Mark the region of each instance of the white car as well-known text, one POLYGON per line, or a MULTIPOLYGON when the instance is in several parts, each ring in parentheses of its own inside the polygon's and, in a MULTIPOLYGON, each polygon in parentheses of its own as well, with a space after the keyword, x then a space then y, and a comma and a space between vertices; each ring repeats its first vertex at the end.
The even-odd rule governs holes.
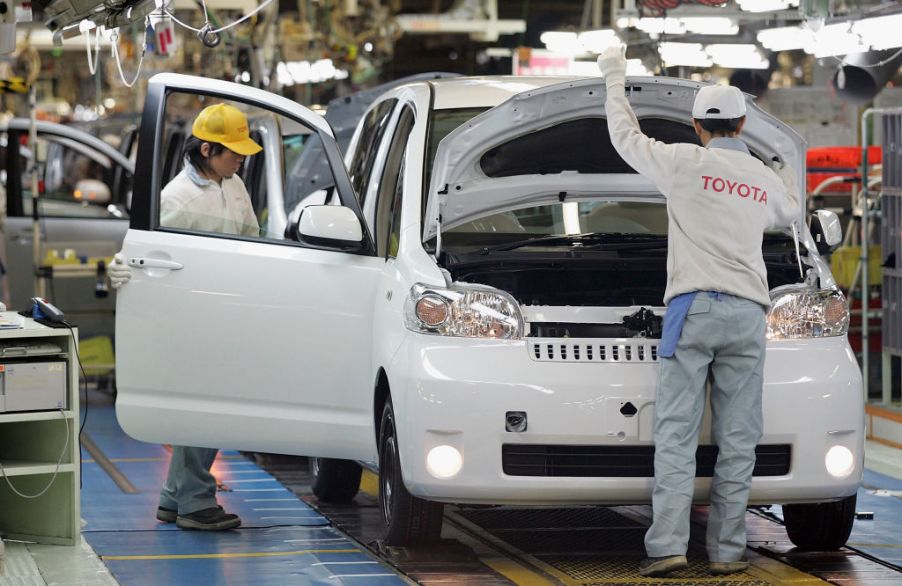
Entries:
MULTIPOLYGON (((524 78, 458 78, 414 83, 391 90, 369 106, 342 161, 329 126, 318 115, 289 100, 248 86, 162 73, 151 80, 143 116, 131 222, 123 250, 136 275, 119 293, 117 306, 118 416, 128 434, 145 441, 316 456, 314 490, 324 499, 351 499, 358 488, 361 462, 379 472, 386 544, 420 544, 439 537, 443 503, 533 505, 649 503, 653 482, 652 427, 665 274, 667 220, 664 197, 623 162, 611 147, 604 120, 604 87, 600 79, 524 78), (166 126, 183 104, 226 99, 256 116, 268 114, 293 137, 300 127, 321 140, 340 205, 308 205, 299 216, 297 242, 266 233, 258 239, 161 227, 157 213, 166 126)), ((860 372, 846 338, 847 308, 821 255, 840 241, 835 215, 817 212, 800 235, 767 234, 763 246, 774 304, 769 314, 763 429, 750 497, 753 504, 783 504, 790 537, 803 548, 837 548, 849 537, 863 462, 864 419, 860 372)), ((664 78, 630 78, 628 95, 646 132, 664 141, 696 141, 688 121, 698 83, 664 78)), ((796 133, 752 104, 743 136, 756 157, 779 157, 804 177, 805 143, 796 133)), ((698 455, 696 500, 706 502, 715 455, 706 414, 698 455)), ((298 201, 289 192, 277 201, 298 201)))

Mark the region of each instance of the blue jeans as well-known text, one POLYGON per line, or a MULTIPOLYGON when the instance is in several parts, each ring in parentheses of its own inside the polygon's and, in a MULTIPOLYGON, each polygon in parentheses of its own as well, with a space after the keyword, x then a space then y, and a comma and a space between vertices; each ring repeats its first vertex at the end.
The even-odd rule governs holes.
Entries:
POLYGON ((755 459, 755 448, 762 435, 762 397, 765 350, 765 310, 760 304, 736 296, 700 292, 692 302, 673 356, 662 358, 655 405, 654 437, 655 447, 655 485, 653 495, 653 522, 644 539, 649 557, 684 555, 688 548, 690 516, 696 469, 695 455, 706 399, 706 381, 711 374, 712 437, 719 450, 711 486, 706 545, 710 561, 727 562, 741 560, 746 547, 745 516, 755 459))
POLYGON ((167 478, 161 491, 159 503, 161 507, 177 511, 179 515, 185 515, 217 506, 216 495, 217 485, 215 477, 209 472, 219 449, 177 446, 174 445, 167 478))

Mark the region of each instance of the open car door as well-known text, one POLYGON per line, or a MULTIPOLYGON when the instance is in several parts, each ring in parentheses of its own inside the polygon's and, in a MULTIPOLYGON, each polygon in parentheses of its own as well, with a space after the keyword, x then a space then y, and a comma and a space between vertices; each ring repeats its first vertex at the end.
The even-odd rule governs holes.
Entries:
MULTIPOLYGON (((373 382, 371 359, 373 297, 384 262, 376 257, 331 129, 319 115, 285 98, 261 90, 232 83, 174 74, 160 74, 150 80, 140 131, 132 222, 122 252, 134 275, 119 291, 117 306, 117 416, 126 433, 145 441, 351 459, 373 459, 375 454, 371 395, 373 382), (162 226, 159 213, 168 126, 191 121, 204 106, 222 102, 241 108, 250 120, 271 116, 272 128, 288 136, 309 135, 318 139, 342 205, 353 211, 362 227, 362 240, 350 246, 324 240, 307 245, 261 229, 259 237, 162 226)), ((273 210, 256 210, 260 226, 273 210)), ((297 140, 272 141, 296 148, 297 140)))

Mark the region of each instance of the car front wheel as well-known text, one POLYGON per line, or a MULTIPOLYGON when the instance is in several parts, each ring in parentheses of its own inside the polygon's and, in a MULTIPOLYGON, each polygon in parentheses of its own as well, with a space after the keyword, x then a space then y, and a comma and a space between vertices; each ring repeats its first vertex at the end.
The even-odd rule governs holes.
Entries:
POLYGON ((362 471, 361 466, 353 461, 337 459, 310 457, 309 462, 312 492, 321 500, 330 503, 345 503, 351 501, 356 495, 359 489, 362 471))
POLYGON ((443 514, 443 504, 424 500, 411 495, 403 484, 399 453, 397 431, 392 404, 389 398, 383 410, 380 427, 379 446, 379 498, 384 528, 384 544, 392 546, 413 546, 429 544, 438 540, 441 533, 443 514))
POLYGON ((837 501, 824 503, 783 505, 784 519, 788 535, 791 541, 802 550, 823 551, 836 550, 844 546, 850 535, 854 521, 857 496, 853 495, 837 501))

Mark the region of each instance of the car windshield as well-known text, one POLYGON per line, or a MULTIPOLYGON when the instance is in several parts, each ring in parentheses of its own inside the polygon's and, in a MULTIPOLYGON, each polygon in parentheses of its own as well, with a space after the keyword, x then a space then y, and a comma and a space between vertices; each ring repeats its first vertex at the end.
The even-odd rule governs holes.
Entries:
POLYGON ((431 178, 431 173, 438 145, 446 136, 458 127, 489 108, 466 108, 464 109, 454 109, 434 110, 431 115, 428 128, 427 148, 423 178, 424 183, 422 209, 425 214, 428 189, 431 178))

